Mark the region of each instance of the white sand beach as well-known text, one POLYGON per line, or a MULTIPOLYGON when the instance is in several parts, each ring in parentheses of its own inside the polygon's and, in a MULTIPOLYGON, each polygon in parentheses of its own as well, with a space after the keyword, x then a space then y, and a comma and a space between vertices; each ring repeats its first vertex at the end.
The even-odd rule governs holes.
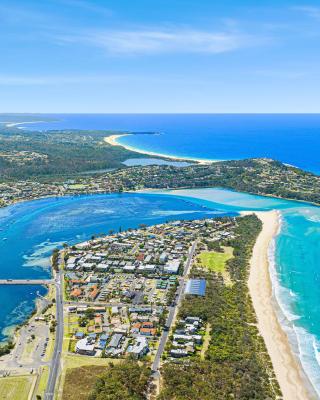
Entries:
POLYGON ((271 211, 269 212, 254 212, 263 223, 263 228, 258 238, 254 247, 251 262, 250 273, 248 283, 253 304, 257 317, 259 330, 264 339, 269 354, 274 368, 274 370, 282 391, 284 400, 301 400, 318 399, 305 375, 299 362, 293 353, 286 334, 283 330, 278 320, 274 303, 272 292, 272 285, 269 273, 269 269, 268 250, 271 242, 277 233, 279 228, 279 217, 277 211, 271 211))
POLYGON ((106 137, 103 139, 109 144, 115 146, 121 146, 126 149, 138 153, 156 157, 159 157, 172 160, 172 161, 176 161, 181 162, 181 161, 190 162, 194 162, 205 165, 220 161, 223 161, 221 160, 207 160, 188 157, 182 157, 147 151, 136 148, 132 146, 125 145, 116 141, 121 137, 128 136, 133 134, 128 133, 125 133, 121 134, 117 134, 106 137))

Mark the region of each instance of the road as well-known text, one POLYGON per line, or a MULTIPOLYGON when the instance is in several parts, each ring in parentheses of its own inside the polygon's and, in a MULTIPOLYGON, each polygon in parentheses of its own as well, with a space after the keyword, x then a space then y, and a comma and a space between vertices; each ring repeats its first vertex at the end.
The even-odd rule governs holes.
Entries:
POLYGON ((193 258, 197 244, 196 240, 192 245, 181 279, 176 298, 175 305, 169 308, 169 314, 166 323, 167 330, 163 330, 163 331, 154 361, 152 365, 152 371, 154 371, 154 376, 155 378, 159 376, 159 368, 162 355, 169 335, 170 330, 176 314, 178 308, 183 295, 186 284, 186 279, 189 273, 192 263, 193 258))
POLYGON ((59 271, 56 275, 56 323, 57 321, 55 336, 55 345, 53 355, 49 372, 49 376, 46 391, 44 396, 44 400, 53 400, 57 379, 59 375, 61 364, 60 366, 63 340, 64 332, 63 309, 63 273, 59 271))
POLYGON ((49 279, 4 279, 0 279, 0 285, 46 285, 53 284, 55 280, 49 279))
POLYGON ((81 301, 73 301, 69 300, 71 301, 67 301, 64 303, 68 306, 77 306, 75 307, 87 306, 88 308, 93 307, 120 307, 118 308, 127 307, 148 307, 157 308, 157 306, 153 305, 151 307, 150 303, 134 304, 123 303, 105 302, 101 302, 81 301))

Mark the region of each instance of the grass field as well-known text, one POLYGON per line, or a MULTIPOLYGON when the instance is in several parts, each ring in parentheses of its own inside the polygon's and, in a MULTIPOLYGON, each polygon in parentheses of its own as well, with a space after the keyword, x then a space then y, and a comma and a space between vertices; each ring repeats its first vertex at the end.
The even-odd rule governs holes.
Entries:
MULTIPOLYGON (((66 354, 63 362, 64 366, 59 386, 58 395, 57 399, 61 400, 64 399, 73 399, 77 397, 72 397, 72 392, 70 387, 72 387, 72 382, 71 378, 75 376, 76 372, 71 371, 79 371, 82 373, 87 370, 79 370, 83 367, 90 369, 95 372, 100 371, 104 371, 107 365, 111 362, 116 363, 121 360, 102 358, 98 358, 87 356, 81 356, 66 354), (68 381, 65 380, 68 378, 68 381)), ((87 400, 87 397, 79 397, 77 400, 85 399, 87 400)), ((87 396, 87 393, 84 388, 84 394, 87 396)), ((88 384, 88 381, 84 386, 88 384)))
POLYGON ((87 187, 87 185, 81 184, 72 184, 74 185, 69 185, 69 188, 72 189, 76 190, 79 189, 83 189, 87 187))
POLYGON ((65 358, 65 368, 70 369, 85 366, 107 366, 111 361, 115 364, 121 360, 104 358, 99 358, 87 356, 72 355, 68 354, 65 358))
POLYGON ((37 394, 42 396, 42 398, 43 398, 47 385, 49 374, 49 370, 47 366, 44 366, 42 370, 42 371, 38 387, 36 393, 37 394))
POLYGON ((10 377, 0 378, 0 400, 27 400, 28 398, 34 376, 19 376, 17 377, 10 377))
POLYGON ((94 366, 81 366, 83 367, 69 369, 67 370, 63 389, 62 400, 87 400, 89 394, 93 388, 96 381, 98 375, 102 374, 105 370, 105 367, 96 365, 94 366))
POLYGON ((230 247, 224 247, 224 251, 223 253, 217 252, 211 251, 213 252, 203 252, 197 256, 197 264, 203 267, 207 268, 211 271, 219 273, 223 273, 225 271, 225 267, 226 263, 229 259, 233 257, 233 249, 230 247))

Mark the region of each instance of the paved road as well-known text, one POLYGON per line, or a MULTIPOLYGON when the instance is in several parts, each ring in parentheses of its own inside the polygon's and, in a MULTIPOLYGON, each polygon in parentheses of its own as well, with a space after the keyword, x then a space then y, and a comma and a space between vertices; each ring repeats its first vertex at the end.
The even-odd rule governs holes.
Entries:
POLYGON ((192 245, 184 270, 177 293, 175 305, 169 308, 169 314, 166 323, 167 330, 164 330, 162 334, 157 352, 154 361, 152 365, 152 369, 154 372, 154 376, 156 379, 159 375, 159 371, 160 361, 167 341, 172 324, 177 310, 183 295, 186 284, 186 279, 189 273, 197 243, 196 240, 192 245))
POLYGON ((43 280, 37 279, 0 279, 0 285, 47 285, 55 283, 53 279, 41 279, 43 280))
POLYGON ((158 307, 158 306, 147 304, 131 304, 125 303, 99 302, 91 302, 89 301, 85 302, 77 301, 73 301, 69 300, 71 301, 66 301, 65 304, 67 306, 80 306, 78 307, 84 306, 88 306, 88 308, 93 307, 98 307, 96 306, 103 307, 120 307, 118 308, 125 307, 152 307, 152 309, 154 309, 158 307))
POLYGON ((63 272, 57 273, 56 286, 56 323, 57 321, 56 332, 55 345, 52 359, 50 368, 48 381, 46 391, 44 396, 44 400, 51 400, 54 398, 54 394, 57 380, 60 370, 60 365, 62 348, 64 332, 63 319, 63 296, 62 292, 63 288, 63 272))

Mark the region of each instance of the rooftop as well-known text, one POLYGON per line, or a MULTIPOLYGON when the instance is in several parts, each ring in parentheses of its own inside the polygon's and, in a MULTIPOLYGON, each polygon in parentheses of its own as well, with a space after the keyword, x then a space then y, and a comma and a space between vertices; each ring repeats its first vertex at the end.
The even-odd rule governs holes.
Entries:
POLYGON ((188 294, 201 296, 205 296, 206 285, 206 281, 203 279, 189 279, 186 286, 185 290, 185 294, 188 294))

